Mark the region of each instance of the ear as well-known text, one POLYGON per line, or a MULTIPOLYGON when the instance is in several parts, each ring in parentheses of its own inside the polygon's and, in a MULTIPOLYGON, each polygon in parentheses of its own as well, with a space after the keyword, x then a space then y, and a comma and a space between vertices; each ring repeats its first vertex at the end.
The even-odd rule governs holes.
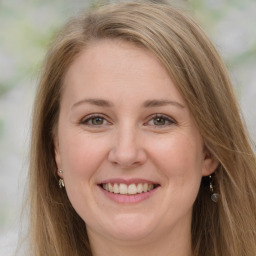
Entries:
POLYGON ((203 156, 204 157, 203 161, 202 176, 207 176, 211 175, 215 171, 219 164, 219 162, 207 148, 205 146, 203 156))

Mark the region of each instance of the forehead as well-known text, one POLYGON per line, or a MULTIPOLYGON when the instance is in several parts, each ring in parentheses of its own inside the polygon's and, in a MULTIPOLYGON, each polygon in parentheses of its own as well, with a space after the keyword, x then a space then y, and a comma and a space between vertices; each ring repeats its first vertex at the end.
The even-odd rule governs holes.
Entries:
MULTIPOLYGON (((87 46, 78 56, 74 61, 69 68, 67 72, 65 81, 71 77, 74 72, 83 70, 83 68, 92 69, 93 73, 104 71, 108 69, 112 71, 111 73, 120 72, 122 68, 130 72, 133 67, 137 69, 138 73, 142 73, 148 69, 154 62, 154 69, 162 70, 163 72, 164 67, 155 55, 150 51, 146 48, 140 45, 130 42, 122 40, 116 39, 101 39, 90 42, 87 46)), ((155 72, 156 75, 159 72, 155 72)))
POLYGON ((84 50, 80 54, 71 65, 66 75, 64 82, 64 89, 69 95, 74 94, 80 95, 90 93, 95 94, 94 97, 101 95, 105 97, 110 97, 109 92, 114 96, 122 97, 134 94, 145 94, 141 96, 149 94, 161 97, 166 96, 175 97, 182 101, 183 100, 172 81, 167 71, 155 55, 147 49, 136 45, 132 43, 118 40, 111 40, 100 40, 92 43, 84 50))

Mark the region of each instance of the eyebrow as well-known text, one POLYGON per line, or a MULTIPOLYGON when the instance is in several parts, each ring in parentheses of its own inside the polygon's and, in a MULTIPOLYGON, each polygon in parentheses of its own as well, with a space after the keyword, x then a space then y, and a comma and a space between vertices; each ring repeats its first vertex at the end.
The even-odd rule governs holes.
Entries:
POLYGON ((180 103, 176 101, 172 101, 163 99, 164 100, 148 100, 143 103, 143 107, 147 108, 150 107, 160 107, 168 105, 172 105, 180 108, 185 108, 185 106, 180 103))
MULTIPOLYGON (((180 103, 176 101, 167 100, 163 99, 161 100, 157 100, 153 99, 155 100, 149 100, 145 101, 142 105, 144 108, 156 107, 160 107, 168 105, 172 105, 181 108, 185 108, 185 106, 180 103)), ((114 104, 106 100, 102 99, 92 98, 87 98, 89 99, 84 99, 75 103, 72 107, 73 108, 83 104, 89 104, 102 107, 113 107, 114 105, 114 104)))
POLYGON ((112 107, 114 106, 113 103, 110 102, 106 100, 100 99, 94 98, 96 99, 90 98, 88 99, 84 99, 75 103, 72 107, 73 108, 83 104, 89 104, 102 107, 112 107))

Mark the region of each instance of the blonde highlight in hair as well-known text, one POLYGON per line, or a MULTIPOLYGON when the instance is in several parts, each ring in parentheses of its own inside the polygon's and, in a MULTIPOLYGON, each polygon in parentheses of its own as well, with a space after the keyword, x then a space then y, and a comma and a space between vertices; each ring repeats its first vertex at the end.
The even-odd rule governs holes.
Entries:
POLYGON ((63 80, 68 69, 80 53, 96 40, 108 39, 113 40, 124 40, 148 49, 155 54, 165 67, 187 104, 195 120, 206 146, 213 156, 220 162, 214 176, 215 189, 219 191, 221 197, 218 203, 214 204, 210 199, 207 179, 203 178, 198 196, 193 208, 192 233, 193 256, 256 256, 256 160, 250 145, 247 133, 242 123, 239 110, 227 71, 219 55, 205 34, 189 15, 166 4, 143 2, 129 2, 111 5, 94 10, 75 18, 68 23, 58 36, 48 53, 45 62, 35 102, 32 132, 30 168, 30 199, 31 219, 30 230, 32 255, 36 256, 43 255, 70 256, 92 255, 84 221, 80 218, 71 205, 65 192, 58 188, 57 166, 55 162, 54 141, 55 131, 58 120, 63 80))

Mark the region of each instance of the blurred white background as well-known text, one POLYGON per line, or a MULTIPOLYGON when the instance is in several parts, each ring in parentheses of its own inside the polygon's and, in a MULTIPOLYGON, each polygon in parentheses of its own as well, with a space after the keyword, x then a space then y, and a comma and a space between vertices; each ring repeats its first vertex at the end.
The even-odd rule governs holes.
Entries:
MULTIPOLYGON (((0 256, 6 256, 13 255, 17 244, 20 226, 26 219, 20 220, 21 209, 23 194, 26 187, 31 116, 34 94, 42 60, 53 35, 65 22, 69 17, 74 15, 80 10, 98 1, 66 0, 28 0, 24 1, 14 0, 0 0, 0 256)), ((234 84, 235 90, 251 135, 254 142, 256 141, 256 81, 255 77, 256 69, 256 0, 190 0, 186 4, 199 21, 222 55, 229 70, 234 84)), ((175 2, 185 2, 180 0, 175 2)))

